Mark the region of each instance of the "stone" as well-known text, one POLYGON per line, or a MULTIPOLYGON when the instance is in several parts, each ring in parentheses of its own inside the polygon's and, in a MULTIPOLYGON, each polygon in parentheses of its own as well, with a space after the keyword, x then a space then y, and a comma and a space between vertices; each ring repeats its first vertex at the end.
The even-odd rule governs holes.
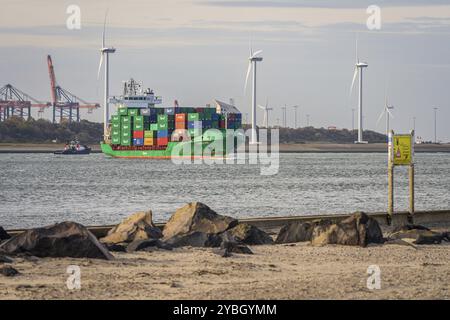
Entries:
POLYGON ((10 266, 5 266, 1 268, 0 269, 0 274, 7 277, 12 277, 20 274, 16 269, 10 266))
POLYGON ((126 251, 130 253, 131 252, 140 251, 144 250, 148 248, 157 248, 167 250, 172 250, 173 246, 169 244, 167 244, 157 239, 149 239, 147 240, 140 240, 134 241, 127 246, 126 251))
POLYGON ((358 212, 347 218, 339 222, 334 224, 330 221, 323 221, 315 226, 312 234, 311 243, 314 245, 318 245, 335 244, 359 246, 365 247, 370 243, 383 243, 384 241, 381 229, 377 221, 362 212, 358 212))
POLYGON ((189 234, 196 232, 199 232, 207 234, 216 234, 224 232, 232 228, 238 224, 237 220, 230 217, 219 215, 205 204, 198 202, 194 202, 188 204, 177 210, 171 217, 165 226, 163 230, 164 239, 169 239, 177 236, 189 234))
POLYGON ((388 240, 401 240, 408 241, 408 240, 417 245, 422 244, 428 244, 426 245, 435 244, 440 244, 444 240, 446 240, 446 236, 445 233, 434 232, 429 230, 421 229, 410 229, 410 230, 394 232, 388 238, 388 240))
POLYGON ((232 253, 226 249, 225 249, 219 248, 221 249, 217 249, 213 252, 216 254, 224 258, 227 258, 232 256, 232 253))
POLYGON ((105 243, 106 248, 111 252, 126 252, 127 250, 127 243, 105 243))
POLYGON ((99 240, 104 243, 115 243, 132 242, 137 240, 156 239, 163 237, 161 230, 153 224, 152 217, 152 211, 145 212, 138 212, 123 220, 120 224, 116 226, 108 232, 107 236, 99 240))
POLYGON ((424 226, 411 224, 408 224, 404 225, 398 226, 394 228, 393 233, 402 231, 415 230, 415 229, 420 230, 426 230, 430 231, 430 229, 424 226))
POLYGON ((18 254, 23 253, 33 255, 39 257, 61 257, 105 259, 110 260, 114 259, 110 252, 106 249, 88 229, 80 224, 73 222, 64 222, 41 228, 31 229, 24 232, 13 237, 6 242, 0 245, 0 249, 9 254, 18 254))
POLYGON ((315 224, 307 222, 294 222, 286 225, 282 227, 277 236, 275 242, 280 244, 283 243, 291 243, 302 242, 311 240, 315 224))
POLYGON ((13 260, 9 257, 5 255, 0 254, 0 263, 13 263, 13 260))
POLYGON ((230 229, 226 232, 238 242, 251 245, 258 245, 273 244, 273 238, 265 232, 254 226, 244 223, 238 223, 238 225, 230 229))
POLYGON ((224 249, 231 253, 246 254, 253 254, 253 253, 250 248, 245 245, 239 243, 233 242, 223 242, 221 246, 221 249, 224 249))
POLYGON ((175 247, 191 246, 192 247, 219 247, 223 241, 220 235, 201 232, 191 232, 193 233, 178 235, 173 237, 165 241, 165 243, 175 247))
POLYGON ((3 229, 4 228, 0 226, 0 241, 9 239, 12 237, 3 229))

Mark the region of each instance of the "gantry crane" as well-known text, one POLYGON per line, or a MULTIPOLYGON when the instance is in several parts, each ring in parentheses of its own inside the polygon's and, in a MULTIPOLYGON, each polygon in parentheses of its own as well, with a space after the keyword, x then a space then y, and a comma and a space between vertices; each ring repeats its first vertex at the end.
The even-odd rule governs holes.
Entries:
POLYGON ((29 119, 31 118, 31 108, 39 108, 38 115, 42 114, 45 108, 50 107, 51 104, 38 101, 27 94, 16 88, 10 84, 8 84, 1 88, 0 89, 0 121, 4 121, 9 118, 13 116, 29 119))
POLYGON ((59 86, 56 81, 53 63, 50 55, 47 56, 48 69, 50 78, 51 92, 51 96, 52 100, 51 104, 53 108, 53 123, 56 123, 58 119, 60 123, 64 121, 68 121, 69 123, 74 121, 79 122, 80 120, 80 109, 88 109, 88 113, 92 113, 94 109, 100 108, 100 105, 96 103, 95 104, 89 103, 85 101, 59 86))

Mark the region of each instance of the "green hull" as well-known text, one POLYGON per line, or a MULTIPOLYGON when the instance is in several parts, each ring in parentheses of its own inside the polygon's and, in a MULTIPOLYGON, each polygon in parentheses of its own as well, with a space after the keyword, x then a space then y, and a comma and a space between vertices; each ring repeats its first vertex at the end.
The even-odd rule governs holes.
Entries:
MULTIPOLYGON (((110 144, 106 143, 101 143, 101 149, 103 153, 109 156, 120 158, 138 158, 161 159, 169 159, 173 157, 204 157, 205 149, 212 143, 208 141, 200 142, 193 143, 195 142, 169 142, 167 148, 162 150, 114 150, 110 144), (173 154, 174 150, 177 153, 173 154)), ((213 156, 217 156, 213 153, 210 152, 206 154, 213 156)), ((222 154, 224 153, 220 152, 222 154)))

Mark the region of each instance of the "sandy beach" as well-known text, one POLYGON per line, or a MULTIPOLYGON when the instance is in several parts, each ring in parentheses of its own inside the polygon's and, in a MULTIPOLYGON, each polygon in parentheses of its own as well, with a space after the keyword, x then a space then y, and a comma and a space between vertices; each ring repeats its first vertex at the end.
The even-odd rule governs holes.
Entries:
POLYGON ((11 278, 0 276, 0 299, 221 299, 432 299, 450 299, 450 244, 409 246, 401 245, 371 245, 367 248, 332 245, 313 247, 308 242, 294 244, 250 246, 253 255, 235 254, 231 257, 224 258, 214 253, 214 249, 185 247, 167 251, 158 249, 152 252, 114 253, 116 259, 112 261, 90 259, 52 258, 15 258, 14 266, 21 274, 11 278), (81 290, 68 290, 66 284, 68 275, 66 271, 69 265, 78 265, 81 270, 81 290), (367 270, 370 265, 379 265, 381 272, 381 289, 369 290, 366 284, 368 276, 367 270))

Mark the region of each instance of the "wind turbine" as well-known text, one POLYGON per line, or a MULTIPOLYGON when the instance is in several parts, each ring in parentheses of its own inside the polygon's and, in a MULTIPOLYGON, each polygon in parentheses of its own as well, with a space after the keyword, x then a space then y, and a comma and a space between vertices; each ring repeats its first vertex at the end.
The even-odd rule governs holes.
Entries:
POLYGON ((386 117, 386 133, 387 137, 389 135, 390 127, 390 120, 391 116, 393 119, 394 117, 391 112, 394 108, 394 106, 389 106, 388 103, 387 96, 385 93, 385 104, 381 113, 379 117, 377 123, 377 127, 384 114, 386 117))
POLYGON ((108 134, 109 118, 109 53, 115 53, 116 49, 113 47, 107 47, 105 43, 106 24, 107 16, 108 12, 106 12, 105 17, 102 36, 102 47, 100 50, 101 53, 99 66, 98 71, 98 80, 100 77, 100 73, 104 59, 105 61, 105 66, 104 87, 104 138, 105 140, 108 134))
POLYGON ((359 60, 358 51, 358 41, 356 41, 356 61, 354 73, 352 82, 350 90, 350 97, 351 97, 356 78, 359 73, 359 93, 358 116, 358 140, 354 143, 368 143, 364 141, 363 140, 363 117, 362 108, 363 80, 363 69, 369 66, 368 65, 368 64, 364 62, 360 62, 359 60))
POLYGON ((271 111, 274 109, 268 107, 268 99, 266 99, 266 103, 265 107, 260 105, 257 106, 264 110, 264 124, 265 128, 268 128, 269 124, 269 111, 271 111))
POLYGON ((247 87, 248 79, 251 71, 253 68, 253 72, 252 103, 252 120, 251 139, 250 144, 258 144, 257 138, 256 125, 256 72, 257 62, 261 62, 264 58, 257 56, 262 53, 262 50, 256 51, 255 54, 250 46, 250 55, 248 59, 249 63, 245 82, 244 91, 246 91, 247 87))

